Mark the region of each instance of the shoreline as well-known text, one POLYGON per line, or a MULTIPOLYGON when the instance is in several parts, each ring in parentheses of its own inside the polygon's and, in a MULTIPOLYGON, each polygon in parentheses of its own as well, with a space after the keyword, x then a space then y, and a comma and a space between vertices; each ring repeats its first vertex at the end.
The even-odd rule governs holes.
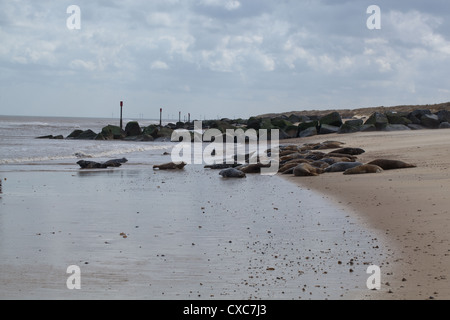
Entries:
POLYGON ((366 293, 366 263, 376 263, 385 259, 383 250, 371 251, 374 246, 382 247, 380 239, 357 223, 342 207, 332 206, 318 193, 301 189, 277 176, 248 175, 244 180, 223 180, 216 170, 205 169, 201 166, 189 166, 179 172, 150 171, 148 164, 132 165, 134 157, 130 155, 128 163, 117 169, 81 171, 74 164, 62 163, 52 171, 45 171, 45 165, 25 171, 2 172, 7 179, 0 200, 2 222, 0 230, 0 250, 2 254, 0 265, 0 298, 5 299, 137 299, 192 300, 241 299, 298 300, 351 299, 366 293), (71 264, 81 268, 81 290, 66 289, 67 268, 71 264))
MULTIPOLYGON (((107 297, 114 299, 120 297, 172 299, 265 299, 447 299, 450 295, 447 274, 450 264, 447 232, 449 225, 446 190, 450 187, 449 161, 445 158, 450 151, 447 142, 450 132, 441 129, 404 132, 378 132, 320 136, 283 141, 279 144, 301 144, 336 140, 344 142, 346 147, 361 147, 367 151, 357 158, 364 163, 378 158, 390 158, 417 164, 417 168, 388 171, 377 174, 345 176, 340 173, 328 173, 315 177, 297 177, 289 176, 263 177, 257 174, 240 181, 220 179, 217 172, 196 165, 179 172, 155 172, 141 161, 143 154, 138 153, 139 166, 133 166, 133 156, 127 165, 115 170, 82 172, 74 164, 60 163, 61 168, 43 171, 51 162, 29 172, 15 171, 1 173, 8 178, 0 199, 4 225, 0 234, 3 254, 0 297, 7 298, 57 297, 70 299, 107 297), (82 265, 86 288, 82 294, 68 291, 64 286, 66 266, 73 263, 82 265), (369 265, 379 265, 382 272, 382 289, 376 292, 366 289, 366 270, 369 265), (128 240, 120 239, 121 232, 128 234, 128 240), (141 276, 146 285, 138 284, 141 276), (80 213, 87 221, 79 220, 80 213), (82 190, 93 190, 90 195, 82 190)), ((151 161, 161 161, 164 157, 158 156, 151 161)))
POLYGON ((367 152, 358 156, 358 160, 364 163, 380 158, 400 160, 415 164, 418 168, 383 171, 382 173, 351 176, 346 176, 341 173, 327 173, 314 177, 303 177, 283 176, 300 186, 317 191, 324 195, 327 199, 346 206, 357 214, 362 222, 386 235, 390 239, 389 243, 392 254, 388 266, 382 267, 382 289, 377 292, 372 291, 364 295, 361 299, 448 299, 450 295, 450 278, 448 274, 450 267, 449 235, 450 219, 447 191, 450 187, 450 161, 446 157, 450 152, 448 142, 450 131, 442 130, 426 130, 422 131, 357 133, 341 135, 335 134, 325 136, 282 141, 281 143, 294 144, 313 143, 334 140, 344 142, 346 147, 363 148, 367 152))

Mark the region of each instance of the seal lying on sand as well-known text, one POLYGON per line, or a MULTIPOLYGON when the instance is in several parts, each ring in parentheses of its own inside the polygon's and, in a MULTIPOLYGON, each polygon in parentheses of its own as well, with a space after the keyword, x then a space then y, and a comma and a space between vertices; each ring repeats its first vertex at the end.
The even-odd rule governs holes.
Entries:
POLYGON ((293 169, 294 176, 316 176, 322 173, 323 171, 323 169, 318 168, 306 163, 304 163, 297 166, 293 169))
POLYGON ((108 167, 119 167, 124 163, 125 163, 129 161, 125 158, 121 158, 123 159, 117 159, 109 160, 103 163, 105 165, 108 167))
POLYGON ((261 168, 269 168, 270 166, 270 164, 266 165, 259 163, 255 164, 243 165, 235 168, 245 173, 251 174, 252 173, 261 173, 261 168))
POLYGON ((309 153, 303 158, 314 161, 320 160, 325 157, 325 154, 322 152, 316 151, 314 151, 309 153))
POLYGON ((309 161, 304 159, 300 159, 304 161, 296 162, 290 162, 285 164, 281 167, 279 168, 278 172, 281 173, 285 174, 292 173, 293 168, 297 166, 301 163, 309 163, 309 161), (290 170, 289 172, 287 171, 290 170))
POLYGON ((228 168, 230 169, 226 169, 219 172, 219 176, 220 175, 224 178, 245 178, 246 176, 247 175, 243 172, 237 169, 233 168, 228 168))
POLYGON ((324 169, 330 166, 329 165, 328 163, 321 160, 319 160, 309 163, 314 167, 315 167, 319 168, 324 169))
POLYGON ((348 169, 342 174, 347 175, 359 174, 374 173, 379 173, 383 171, 384 170, 380 167, 375 165, 369 164, 364 164, 366 165, 362 165, 352 168, 348 169))
POLYGON ((105 166, 101 163, 90 161, 81 160, 76 163, 83 169, 101 168, 106 168, 106 166, 105 166))
POLYGON ((125 158, 121 158, 123 159, 117 159, 109 160, 105 162, 101 163, 98 162, 81 160, 76 163, 83 169, 103 168, 112 167, 120 167, 124 162, 125 164, 128 160, 125 158))
POLYGON ((221 170, 231 168, 233 168, 241 165, 237 164, 229 164, 223 163, 225 164, 217 164, 209 165, 205 165, 204 168, 208 168, 214 170, 221 170))
POLYGON ((328 163, 330 165, 335 164, 333 163, 341 162, 336 159, 338 158, 334 158, 330 157, 331 158, 323 158, 319 161, 322 161, 328 163))
POLYGON ((328 158, 347 158, 349 162, 350 161, 353 162, 358 158, 355 156, 346 154, 331 152, 333 153, 329 153, 325 156, 328 158))
POLYGON ((320 150, 329 149, 342 148, 342 145, 345 144, 345 143, 337 141, 324 141, 326 142, 318 143, 314 143, 304 144, 300 149, 301 151, 314 150, 320 150))
POLYGON ((336 150, 332 153, 344 154, 351 155, 359 155, 365 153, 365 150, 364 150, 360 148, 350 148, 346 147, 348 148, 344 148, 336 150))
POLYGON ((360 166, 364 164, 360 162, 337 162, 328 167, 323 171, 328 172, 343 172, 349 169, 359 166, 360 166))
POLYGON ((284 156, 280 157, 280 162, 286 162, 291 160, 304 158, 305 156, 297 152, 284 156))
POLYGON ((379 159, 369 162, 369 164, 376 165, 380 167, 385 170, 389 170, 405 168, 414 168, 417 166, 410 164, 406 163, 402 161, 394 160, 379 159))
POLYGON ((305 159, 301 158, 296 159, 290 160, 279 164, 283 165, 281 166, 288 165, 294 163, 298 164, 303 163, 308 163, 312 161, 310 160, 305 159))
POLYGON ((185 162, 177 163, 172 162, 168 163, 159 165, 155 165, 154 164, 153 169, 165 170, 169 170, 182 169, 187 165, 185 162))

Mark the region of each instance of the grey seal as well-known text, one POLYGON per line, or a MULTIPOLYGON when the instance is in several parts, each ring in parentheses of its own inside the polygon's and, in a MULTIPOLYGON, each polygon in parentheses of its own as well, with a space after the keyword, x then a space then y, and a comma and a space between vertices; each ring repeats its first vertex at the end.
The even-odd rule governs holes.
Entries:
POLYGON ((312 166, 312 165, 305 163, 304 163, 297 166, 293 169, 294 176, 316 176, 322 173, 323 173, 323 169, 317 168, 312 166))
POLYGON ((246 176, 247 175, 243 172, 237 169, 233 168, 229 168, 219 172, 219 176, 220 175, 224 178, 245 178, 246 176))
POLYGON ((359 162, 337 162, 328 167, 323 171, 328 172, 343 172, 347 170, 358 166, 363 165, 363 163, 359 162))
POLYGON ((366 165, 362 165, 349 169, 348 169, 342 174, 347 175, 361 174, 372 173, 379 173, 383 171, 384 170, 380 167, 375 165, 368 164, 364 164, 366 165))
POLYGON ((396 160, 379 159, 369 162, 369 164, 376 165, 380 167, 385 170, 389 170, 407 168, 415 168, 416 166, 412 164, 406 163, 402 161, 396 160))
POLYGON ((159 165, 155 165, 154 164, 153 169, 165 170, 168 170, 183 169, 187 164, 184 162, 179 163, 169 162, 171 163, 167 163, 159 165))

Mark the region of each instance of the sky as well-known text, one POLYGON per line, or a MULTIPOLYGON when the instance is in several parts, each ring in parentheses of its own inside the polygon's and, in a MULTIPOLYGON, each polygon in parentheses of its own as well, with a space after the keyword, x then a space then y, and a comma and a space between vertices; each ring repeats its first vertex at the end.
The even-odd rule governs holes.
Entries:
POLYGON ((341 109, 412 104, 432 104, 450 101, 450 2, 446 0, 410 0, 404 1, 366 0, 162 0, 34 1, 0 0, 0 115, 91 117, 117 117, 120 112, 119 101, 124 101, 123 114, 129 118, 159 118, 159 109, 163 107, 163 118, 177 119, 191 113, 191 119, 242 118, 268 113, 310 110, 341 109), (380 23, 381 29, 368 28, 368 21, 380 23), (378 6, 381 13, 366 10, 372 5, 378 6), (79 7, 79 12, 66 10, 72 5, 79 7))

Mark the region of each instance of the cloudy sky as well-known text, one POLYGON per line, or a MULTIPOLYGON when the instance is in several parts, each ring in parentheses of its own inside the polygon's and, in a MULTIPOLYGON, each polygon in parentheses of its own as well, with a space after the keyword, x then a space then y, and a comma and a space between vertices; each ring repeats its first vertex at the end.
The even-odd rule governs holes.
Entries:
POLYGON ((119 100, 124 100, 124 116, 131 118, 158 118, 162 106, 164 118, 178 118, 178 112, 191 113, 191 118, 244 117, 266 113, 299 110, 369 107, 408 104, 429 104, 450 101, 450 2, 446 0, 419 1, 351 0, 162 0, 36 1, 0 0, 0 115, 19 115, 104 117, 119 116, 119 100), (381 10, 381 30, 367 28, 367 7, 377 4, 381 10), (66 11, 71 4, 80 7, 80 29, 70 30, 66 25, 71 14, 66 11))

